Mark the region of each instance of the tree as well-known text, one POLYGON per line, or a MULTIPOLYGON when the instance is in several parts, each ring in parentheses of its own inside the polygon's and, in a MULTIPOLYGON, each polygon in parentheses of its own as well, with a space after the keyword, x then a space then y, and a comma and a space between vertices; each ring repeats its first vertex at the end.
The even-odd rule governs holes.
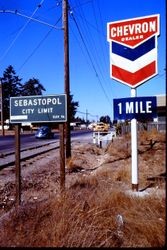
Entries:
POLYGON ((75 120, 75 115, 77 111, 77 107, 79 107, 79 102, 75 101, 73 101, 73 95, 70 95, 70 99, 69 97, 70 101, 70 106, 66 108, 70 109, 69 110, 70 116, 70 122, 75 120))
MULTIPOLYGON (((4 70, 3 77, 1 78, 3 93, 3 104, 4 116, 4 120, 9 119, 10 101, 10 97, 21 96, 41 95, 44 94, 41 92, 46 91, 44 87, 40 82, 38 79, 34 78, 30 79, 24 84, 20 83, 22 79, 17 76, 13 66, 10 65, 5 71, 4 70)), ((76 113, 77 111, 77 107, 79 106, 78 102, 73 101, 73 95, 70 95, 70 104, 68 108, 70 113, 70 121, 73 121, 76 113)))
POLYGON ((9 65, 5 71, 4 70, 3 77, 1 78, 3 93, 3 102, 4 116, 4 120, 9 119, 9 115, 10 101, 10 97, 19 96, 21 92, 21 88, 22 86, 21 81, 22 79, 17 76, 15 71, 13 67, 14 66, 9 65))
POLYGON ((43 85, 42 85, 38 79, 32 78, 33 79, 29 79, 23 86, 22 84, 22 95, 25 96, 38 95, 42 95, 42 91, 46 91, 46 90, 43 85))
POLYGON ((100 117, 100 122, 104 122, 105 123, 111 124, 111 120, 109 116, 107 115, 108 116, 104 116, 100 117))

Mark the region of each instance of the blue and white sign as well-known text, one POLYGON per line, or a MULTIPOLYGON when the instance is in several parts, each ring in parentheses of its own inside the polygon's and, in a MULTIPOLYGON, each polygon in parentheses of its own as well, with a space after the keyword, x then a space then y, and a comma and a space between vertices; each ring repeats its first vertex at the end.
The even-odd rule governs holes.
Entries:
POLYGON ((138 120, 144 120, 142 119, 148 120, 157 116, 156 111, 157 104, 156 97, 132 97, 130 98, 115 99, 113 100, 114 106, 114 120, 126 120, 130 119, 130 120, 134 118, 138 120))
POLYGON ((34 122, 66 122, 67 118, 67 102, 65 93, 60 95, 38 96, 28 96, 10 97, 10 122, 13 123, 34 122))

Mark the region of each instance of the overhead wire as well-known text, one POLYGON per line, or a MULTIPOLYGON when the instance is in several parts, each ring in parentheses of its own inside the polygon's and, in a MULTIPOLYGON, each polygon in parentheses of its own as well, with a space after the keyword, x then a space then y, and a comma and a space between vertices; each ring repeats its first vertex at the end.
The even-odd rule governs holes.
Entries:
MULTIPOLYGON (((103 16, 101 12, 101 9, 99 3, 99 1, 96 1, 97 5, 97 10, 98 8, 100 22, 96 24, 99 26, 100 24, 101 26, 100 32, 102 32, 102 34, 103 35, 99 38, 102 45, 102 36, 104 37, 105 37, 106 41, 106 45, 108 46, 105 46, 106 51, 105 49, 105 52, 103 49, 104 47, 102 46, 101 46, 102 48, 102 54, 104 61, 104 69, 106 73, 107 74, 109 75, 109 48, 107 40, 106 31, 105 33, 102 25, 103 23, 104 25, 103 16), (106 56, 105 56, 107 53, 108 57, 107 55, 108 61, 106 60, 106 56)), ((106 81, 107 84, 111 90, 111 94, 113 95, 113 91, 114 91, 112 87, 111 80, 111 79, 110 77, 110 81, 106 81)))
POLYGON ((85 114, 89 114, 90 116, 97 117, 97 115, 94 115, 88 112, 78 111, 77 109, 77 113, 85 114))
MULTIPOLYGON (((89 115, 91 117, 95 117, 98 122, 98 115, 94 115, 88 112, 78 111, 75 113, 86 115, 86 116, 89 115)), ((91 121, 96 121, 94 119, 91 121)), ((84 118, 83 117, 83 119, 84 119, 84 118)))
POLYGON ((79 21, 78 23, 84 32, 85 36, 84 34, 85 43, 89 44, 89 50, 91 50, 91 54, 93 57, 96 68, 99 74, 99 77, 101 77, 101 81, 105 86, 105 90, 107 89, 111 90, 106 93, 111 93, 109 97, 113 97, 113 93, 114 91, 112 87, 109 69, 109 62, 107 65, 106 56, 106 52, 108 55, 108 59, 109 57, 109 45, 108 48, 108 52, 107 49, 107 45, 108 45, 107 41, 107 37, 104 31, 106 31, 106 24, 105 26, 105 30, 103 26, 104 22, 99 4, 100 0, 95 2, 95 0, 90 1, 92 5, 93 14, 94 16, 93 21, 94 19, 94 24, 87 19, 84 14, 84 11, 82 11, 82 8, 78 9, 78 11, 76 12, 77 7, 81 7, 83 3, 81 4, 80 0, 76 0, 76 5, 72 7, 72 9, 75 14, 75 20, 76 18, 76 14, 77 14, 77 19, 79 19, 82 21, 82 25, 79 21), (93 31, 97 32, 97 36, 92 36, 92 30, 90 30, 90 28, 94 30, 93 31), (100 47, 100 49, 96 47, 97 43, 99 43, 100 47), (104 37, 106 41, 106 43, 104 43, 104 42, 104 37), (81 5, 77 5, 78 2, 81 5), (101 55, 100 57, 99 55, 99 51, 101 55), (108 74, 108 77, 105 76, 108 74), (106 74, 103 73, 106 72, 106 74))
MULTIPOLYGON (((18 73, 31 58, 36 52, 47 38, 49 35, 54 29, 54 27, 50 28, 49 30, 45 35, 41 41, 40 39, 40 42, 38 44, 33 50, 30 54, 25 60, 19 68, 18 71, 18 73)), ((61 20, 62 16, 60 16, 60 17, 55 24, 55 25, 61 20)))
POLYGON ((45 0, 41 0, 41 1, 37 6, 35 10, 33 12, 30 18, 19 31, 16 36, 11 43, 2 56, 1 55, 0 61, 2 61, 6 56, 15 43, 18 38, 23 32, 27 26, 31 21, 31 20, 38 10, 42 5, 45 0))
POLYGON ((91 64, 89 60, 87 59, 86 54, 86 53, 79 40, 73 29, 72 25, 70 28, 70 32, 72 33, 75 38, 76 42, 77 41, 79 48, 80 46, 80 52, 81 50, 84 56, 85 56, 86 62, 89 67, 91 67, 91 64))
MULTIPOLYGON (((102 25, 104 23, 102 19, 101 11, 100 10, 99 1, 96 1, 96 5, 95 6, 95 1, 93 1, 92 4, 94 18, 96 26, 96 28, 98 31, 98 40, 100 47, 100 51, 101 55, 98 59, 97 61, 101 60, 100 61, 99 67, 98 67, 100 71, 100 74, 102 78, 103 82, 105 86, 105 90, 107 88, 110 92, 110 97, 112 96, 113 98, 113 89, 111 84, 111 80, 108 76, 107 80, 106 78, 107 74, 109 76, 109 62, 107 66, 106 58, 106 54, 103 52, 107 52, 105 51, 104 50, 104 45, 106 50, 106 43, 108 46, 107 41, 107 37, 104 33, 104 29, 102 25), (106 42, 105 44, 104 42, 104 37, 106 42), (97 6, 96 8, 94 7, 97 6), (103 42, 102 40, 103 37, 103 42), (97 12, 98 10, 98 14, 97 12), (101 21, 98 21, 99 20, 101 21)), ((109 55, 109 50, 108 48, 107 55, 109 55)))
MULTIPOLYGON (((16 12, 15 14, 18 14, 24 17, 26 17, 33 21, 36 21, 43 24, 48 26, 52 28, 47 32, 43 38, 33 50, 30 54, 21 65, 18 70, 18 73, 31 58, 40 47, 47 38, 49 35, 53 30, 54 29, 59 29, 59 30, 63 28, 61 27, 56 27, 56 26, 61 19, 62 17, 62 15, 60 16, 55 24, 56 25, 51 25, 47 23, 34 18, 32 18, 32 16, 36 13, 36 9, 31 16, 31 17, 27 16, 22 14, 17 11, 16 12)), ((13 11, 4 11, 7 13, 9 12, 13 14, 15 12, 13 11)), ((40 6, 41 8, 41 4, 44 2, 42 1, 41 0, 40 6)), ((50 8, 50 9, 54 9, 52 8, 54 7, 50 8)), ((38 6, 39 8, 39 5, 38 6)))
MULTIPOLYGON (((95 56, 99 55, 99 51, 100 49, 101 56, 96 58, 95 63, 96 61, 97 68, 102 79, 104 84, 105 84, 105 88, 107 87, 111 90, 111 94, 113 97, 113 90, 111 85, 111 81, 108 81, 108 77, 107 79, 103 76, 108 74, 109 77, 109 72, 106 70, 109 69, 109 64, 107 65, 105 52, 104 49, 104 45, 106 50, 107 38, 105 33, 104 35, 104 30, 105 30, 102 25, 104 22, 102 18, 101 9, 100 11, 99 1, 92 0, 92 8, 93 12, 92 12, 94 17, 93 19, 95 22, 95 26, 90 23, 84 16, 83 16, 79 18, 84 18, 84 20, 88 28, 88 25, 96 31, 98 35, 95 40, 93 36, 92 40, 93 38, 93 47, 91 48, 95 49, 95 51, 94 56, 95 56), (96 49, 96 46, 97 42, 99 43, 100 47, 100 48, 96 49), (104 43, 104 37, 106 41, 106 43, 104 43), (106 72, 106 74, 103 73, 106 72), (103 42, 102 40, 103 37, 103 42), (95 4, 96 2, 96 6, 95 4)), ((90 28, 89 31, 87 33, 86 37, 90 36, 91 37, 92 32, 90 32, 90 28)), ((109 56, 108 50, 107 53, 109 56)))
POLYGON ((76 22, 76 18, 75 18, 73 13, 71 13, 71 16, 75 24, 79 34, 82 42, 83 44, 89 59, 91 63, 91 65, 99 82, 103 92, 110 105, 111 105, 110 99, 109 98, 103 86, 102 81, 101 81, 98 73, 94 62, 87 46, 84 38, 81 31, 77 21, 76 22))
MULTIPOLYGON (((96 45, 97 45, 97 41, 100 39, 94 39, 93 35, 92 37, 92 32, 90 30, 90 26, 89 28, 88 23, 85 17, 85 15, 83 9, 81 8, 83 4, 81 4, 80 0, 78 0, 76 1, 80 3, 80 10, 82 18, 82 25, 80 25, 80 31, 82 26, 83 29, 82 29, 86 35, 84 37, 85 43, 89 44, 89 50, 91 50, 91 55, 93 55, 92 59, 94 59, 94 63, 95 63, 98 70, 101 76, 103 77, 103 70, 101 68, 102 63, 103 65, 103 60, 100 60, 102 59, 98 57, 99 51, 99 50, 96 45)), ((95 28, 94 26, 95 31, 98 32, 97 28, 97 24, 95 28)), ((90 2, 92 5, 93 1, 93 0, 90 2)), ((95 22, 96 20, 96 15, 95 17, 95 22)), ((77 15, 78 17, 78 12, 77 15)), ((79 26, 79 21, 78 24, 79 26)), ((100 50, 101 52, 101 49, 100 50)), ((103 79, 104 81, 104 78, 103 79)))
MULTIPOLYGON (((98 20, 95 7, 94 0, 92 3, 93 15, 94 17, 96 30, 98 30, 99 35, 101 32, 102 30, 103 32, 103 27, 100 27, 100 24, 101 26, 103 22, 102 19, 100 9, 99 5, 99 1, 96 1, 96 4, 99 8, 98 8, 100 19, 99 18, 100 22, 98 22, 98 20)), ((103 43, 101 38, 103 37, 100 34, 98 37, 100 48, 101 53, 102 55, 102 59, 100 65, 103 65, 104 66, 103 70, 104 70, 108 67, 106 67, 107 63, 106 62, 106 58, 104 54, 104 50, 103 47, 104 49, 103 43)))
POLYGON ((62 27, 57 27, 54 25, 48 23, 44 21, 31 17, 21 13, 19 11, 15 10, 16 11, 10 10, 5 10, 1 11, 0 9, 0 13, 7 13, 14 14, 27 18, 31 21, 37 22, 41 24, 46 25, 53 28, 58 29, 62 29, 62 27))
MULTIPOLYGON (((73 15, 73 11, 78 8, 80 8, 77 10, 81 11, 81 7, 84 5, 88 4, 89 3, 93 1, 91 0, 87 1, 83 3, 79 3, 81 2, 78 0, 77 0, 76 4, 71 8, 71 6, 69 3, 69 9, 70 15, 73 15)), ((80 41, 79 40, 77 34, 76 36, 74 29, 73 31, 73 27, 71 24, 70 28, 70 32, 72 32, 74 37, 75 37, 76 40, 86 59, 87 64, 90 66, 91 66, 90 62, 87 60, 86 56, 85 51, 81 45, 80 41)), ((84 26, 84 22, 83 25, 81 26, 84 26)), ((69 24, 70 26, 70 23, 69 24)))
MULTIPOLYGON (((90 32, 90 25, 94 30, 95 31, 99 33, 100 31, 97 26, 97 21, 95 26, 91 23, 87 22, 89 21, 85 18, 84 11, 83 13, 82 8, 80 8, 77 13, 77 17, 80 17, 82 24, 80 24, 80 31, 81 29, 82 26, 82 32, 81 30, 82 34, 84 30, 85 35, 84 36, 85 43, 89 44, 89 50, 91 50, 91 54, 94 55, 92 59, 93 60, 94 58, 94 63, 95 63, 99 72, 103 79, 104 82, 105 80, 105 79, 103 75, 103 71, 104 71, 101 67, 102 63, 103 65, 103 60, 100 60, 99 56, 98 58, 99 50, 98 48, 97 50, 97 40, 95 41, 91 34, 93 32, 90 32), (80 14, 79 12, 80 10, 80 14), (94 50, 94 54, 93 52, 94 50), (88 25, 89 24, 89 27, 88 25)), ((69 12, 72 14, 73 14, 73 12, 77 7, 81 7, 83 4, 80 3, 80 0, 77 0, 77 3, 76 6, 72 7, 72 11, 69 12), (77 5, 78 3, 81 5, 77 5)), ((88 1, 90 2, 85 2, 87 3, 91 3, 94 1, 88 1)), ((81 48, 79 41, 78 43, 81 48)), ((77 22, 78 24, 79 26, 79 22, 77 22)), ((95 19, 97 19, 96 16, 95 19)), ((72 27, 69 28, 72 29, 72 27)), ((76 38, 75 34, 74 35, 76 38)), ((100 50, 101 52, 101 47, 100 50)), ((98 39, 99 41, 99 38, 98 39)))

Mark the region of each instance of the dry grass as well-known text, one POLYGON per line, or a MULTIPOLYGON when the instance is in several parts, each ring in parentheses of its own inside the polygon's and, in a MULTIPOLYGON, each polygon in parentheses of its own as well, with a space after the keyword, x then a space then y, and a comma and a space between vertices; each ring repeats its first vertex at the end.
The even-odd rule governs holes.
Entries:
POLYGON ((149 196, 150 197, 131 197, 116 189, 106 190, 97 189, 91 184, 83 186, 83 185, 75 187, 68 191, 65 195, 58 199, 52 199, 37 205, 33 204, 26 205, 17 210, 12 213, 8 220, 4 221, 0 242, 1 246, 17 246, 21 247, 25 246, 38 247, 101 247, 162 247, 165 242, 165 202, 162 198, 149 196), (118 216, 122 216, 122 224, 117 221, 118 216))
MULTIPOLYGON (((143 191, 135 195, 129 188, 130 172, 130 144, 128 136, 121 140, 114 141, 106 150, 92 150, 93 154, 103 155, 105 159, 102 165, 95 171, 90 171, 83 174, 79 173, 66 192, 40 202, 26 203, 21 206, 17 209, 13 208, 10 213, 6 215, 6 219, 1 220, 0 226, 1 230, 0 243, 0 247, 101 247, 163 247, 166 243, 165 239, 166 211, 165 182, 165 178, 155 179, 153 187, 149 192, 143 191), (105 158, 106 153, 109 157, 105 158)), ((145 187, 150 183, 147 178, 153 176, 158 176, 165 171, 165 135, 153 133, 151 134, 141 134, 139 143, 141 152, 139 156, 140 180, 141 186, 145 187), (157 141, 153 146, 148 143, 151 139, 157 141)), ((69 168, 72 169, 87 163, 84 160, 78 161, 79 154, 75 151, 74 157, 71 158, 68 164, 69 168)), ((85 155, 90 152, 90 148, 84 151, 85 155)))

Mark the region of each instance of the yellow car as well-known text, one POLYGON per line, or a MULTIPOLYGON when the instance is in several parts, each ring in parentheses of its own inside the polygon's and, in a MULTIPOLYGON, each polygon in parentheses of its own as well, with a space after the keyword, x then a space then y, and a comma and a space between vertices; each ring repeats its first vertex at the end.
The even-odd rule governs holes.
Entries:
POLYGON ((93 131, 99 132, 97 131, 102 132, 107 132, 109 129, 109 124, 103 123, 104 122, 99 122, 94 126, 93 131))

